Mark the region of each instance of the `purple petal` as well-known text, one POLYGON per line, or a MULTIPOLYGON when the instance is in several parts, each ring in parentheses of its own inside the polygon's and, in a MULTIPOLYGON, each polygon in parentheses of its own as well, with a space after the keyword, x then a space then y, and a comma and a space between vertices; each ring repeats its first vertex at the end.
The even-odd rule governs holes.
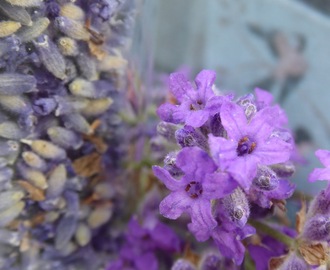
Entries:
POLYGON ((217 228, 217 229, 213 231, 212 237, 214 240, 222 255, 228 258, 233 259, 237 265, 239 265, 243 262, 245 249, 242 243, 235 238, 236 234, 231 232, 229 233, 220 229, 221 228, 217 228))
POLYGON ((188 113, 185 121, 186 125, 189 125, 193 127, 200 127, 208 120, 209 116, 209 112, 205 110, 200 110, 196 111, 191 111, 188 113))
POLYGON ((255 263, 256 267, 256 270, 268 270, 268 262, 271 257, 274 257, 274 253, 270 250, 265 247, 256 245, 249 245, 248 248, 250 254, 255 263))
POLYGON ((273 95, 267 91, 263 90, 259 88, 255 88, 255 93, 258 103, 260 103, 260 104, 262 108, 268 106, 269 106, 273 103, 274 99, 273 95))
POLYGON ((213 230, 217 225, 217 223, 211 212, 211 204, 209 200, 199 199, 199 200, 195 202, 192 206, 191 212, 190 214, 192 223, 188 224, 188 226, 189 230, 193 233, 198 241, 206 241, 210 236, 213 230))
POLYGON ((209 134, 209 139, 210 151, 212 156, 217 163, 221 168, 223 170, 234 160, 237 158, 237 154, 236 150, 237 146, 237 142, 220 137, 216 137, 211 134, 209 134))
POLYGON ((237 187, 237 183, 229 174, 221 172, 217 173, 215 173, 206 175, 205 177, 205 181, 203 184, 203 197, 207 198, 208 199, 217 199, 222 198, 227 195, 231 193, 237 187))
POLYGON ((253 155, 252 155, 241 157, 237 158, 234 162, 232 162, 227 170, 232 176, 240 185, 243 189, 249 189, 252 183, 253 178, 256 176, 257 170, 257 166, 258 158, 253 155))
POLYGON ((312 182, 313 182, 317 180, 330 180, 330 168, 317 168, 312 171, 312 172, 309 176, 309 181, 312 182))
POLYGON ((212 86, 214 83, 216 77, 216 73, 214 71, 210 70, 201 70, 203 71, 199 72, 195 79, 195 82, 198 90, 203 98, 204 99, 206 100, 210 98, 215 95, 214 94, 212 88, 212 86))
POLYGON ((160 212, 163 216, 168 218, 171 219, 176 219, 181 216, 181 214, 185 211, 187 211, 191 204, 193 199, 186 195, 188 194, 183 190, 181 191, 176 191, 171 193, 166 197, 164 198, 160 204, 160 212))
POLYGON ((247 224, 242 228, 243 229, 238 230, 238 239, 241 240, 245 239, 245 238, 250 236, 256 234, 256 229, 253 227, 247 224))
POLYGON ((156 257, 153 253, 149 252, 138 256, 137 256, 134 262, 135 262, 136 270, 143 270, 147 269, 154 270, 158 270, 158 262, 156 257))
POLYGON ((178 252, 180 248, 180 240, 178 237, 170 227, 162 223, 158 222, 154 229, 150 232, 151 238, 156 242, 157 246, 157 247, 170 252, 178 252))
POLYGON ((162 104, 157 110, 157 114, 160 118, 162 120, 166 122, 168 122, 176 124, 183 123, 185 118, 185 114, 183 113, 181 109, 178 105, 174 105, 169 103, 164 103, 166 104, 162 104))
POLYGON ((324 150, 320 149, 315 152, 316 157, 321 161, 321 163, 326 167, 330 167, 330 151, 326 150, 324 150))
POLYGON ((263 141, 269 138, 270 135, 274 128, 274 127, 271 122, 271 121, 275 121, 272 119, 276 119, 278 115, 277 111, 278 110, 273 107, 268 107, 256 113, 256 114, 252 119, 249 125, 249 135, 254 139, 258 141, 263 141))
POLYGON ((291 144, 287 143, 280 139, 276 137, 272 137, 267 141, 256 146, 256 150, 252 153, 255 155, 260 159, 260 163, 264 165, 269 165, 288 161, 292 152, 293 148, 291 144))
POLYGON ((186 183, 183 181, 177 180, 172 177, 168 171, 158 166, 153 166, 152 168, 155 176, 161 181, 162 181, 169 190, 174 191, 179 189, 183 187, 186 183))
POLYGON ((227 132, 229 138, 234 139, 238 141, 246 134, 242 134, 242 131, 246 130, 245 129, 247 124, 247 120, 243 109, 238 105, 234 103, 230 102, 224 102, 221 107, 220 115, 221 117, 222 124, 227 132))
POLYGON ((193 180, 199 180, 197 181, 204 179, 205 174, 214 172, 216 170, 216 166, 213 161, 208 155, 208 154, 197 147, 188 147, 181 150, 177 157, 176 165, 183 171, 187 174, 189 174, 193 175, 196 179, 193 180))
POLYGON ((215 96, 208 99, 206 104, 205 109, 206 110, 211 114, 209 115, 213 115, 220 112, 221 106, 223 102, 225 99, 225 97, 221 96, 215 96))
POLYGON ((171 73, 169 77, 169 87, 171 92, 175 97, 177 100, 181 102, 182 101, 184 96, 190 91, 194 91, 194 89, 189 81, 188 81, 183 73, 171 73))
POLYGON ((270 198, 280 200, 290 198, 293 193, 295 189, 296 185, 287 180, 282 180, 284 179, 280 180, 279 179, 279 184, 277 188, 273 190, 268 192, 267 195, 270 198))

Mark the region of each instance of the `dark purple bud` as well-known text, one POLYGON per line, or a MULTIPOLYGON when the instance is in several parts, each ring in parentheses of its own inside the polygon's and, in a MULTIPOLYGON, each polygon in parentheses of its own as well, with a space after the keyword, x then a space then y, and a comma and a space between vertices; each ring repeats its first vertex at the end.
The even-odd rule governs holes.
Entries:
POLYGON ((33 106, 32 106, 35 112, 40 115, 47 115, 54 111, 57 105, 56 101, 52 98, 42 98, 38 99, 33 102, 33 106))
POLYGON ((222 137, 224 136, 226 131, 225 130, 221 122, 220 113, 218 113, 211 117, 210 124, 211 131, 213 135, 218 137, 222 137))
POLYGON ((185 128, 180 129, 175 132, 175 136, 178 143, 183 147, 190 147, 197 146, 205 150, 209 149, 208 148, 208 145, 206 137, 204 136, 198 131, 194 128, 190 126, 187 125, 183 127, 185 128))
POLYGON ((241 188, 236 188, 232 194, 228 195, 223 198, 219 200, 217 211, 220 222, 225 228, 227 227, 231 229, 235 227, 243 228, 246 223, 249 217, 250 213, 249 203, 247 198, 245 194, 241 188))
POLYGON ((317 215, 306 221, 305 225, 302 233, 304 238, 310 241, 329 241, 330 239, 330 216, 317 215))
POLYGON ((50 1, 50 2, 46 4, 46 14, 48 18, 53 19, 54 19, 60 15, 60 11, 61 11, 59 4, 55 1, 50 1))
POLYGON ((295 167, 293 163, 291 162, 285 162, 287 163, 282 163, 271 165, 270 167, 276 174, 279 178, 287 178, 292 176, 295 172, 295 167))
POLYGON ((177 125, 175 125, 171 123, 163 122, 162 120, 157 126, 157 133, 162 136, 166 138, 168 140, 172 142, 176 142, 175 135, 175 133, 177 129, 177 125))
POLYGON ((253 181, 254 188, 265 191, 269 191, 274 189, 278 186, 279 182, 277 177, 274 171, 268 167, 266 166, 259 166, 258 169, 257 174, 253 181))

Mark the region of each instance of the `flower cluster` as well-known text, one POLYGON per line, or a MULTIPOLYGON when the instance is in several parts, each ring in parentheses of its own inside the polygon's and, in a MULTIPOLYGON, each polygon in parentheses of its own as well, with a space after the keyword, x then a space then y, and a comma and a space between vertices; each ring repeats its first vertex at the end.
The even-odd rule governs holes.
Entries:
POLYGON ((271 212, 274 206, 292 195, 295 186, 286 179, 294 173, 294 166, 290 160, 294 149, 294 142, 290 132, 286 127, 287 119, 282 109, 277 105, 273 105, 272 95, 260 89, 255 89, 255 95, 250 94, 235 99, 234 95, 222 95, 216 94, 217 90, 214 86, 215 72, 208 70, 203 70, 195 77, 195 86, 187 80, 183 74, 179 73, 170 74, 169 85, 171 94, 178 104, 168 103, 161 105, 158 110, 158 115, 164 122, 160 124, 161 135, 167 138, 174 138, 176 142, 182 149, 168 154, 164 161, 164 167, 154 166, 153 170, 156 177, 164 183, 170 193, 160 204, 160 213, 170 219, 178 219, 184 212, 190 216, 191 221, 188 225, 189 230, 199 242, 212 238, 222 255, 232 259, 239 265, 243 261, 245 249, 241 241, 248 236, 255 233, 255 229, 247 223, 249 218, 257 218, 271 212))
POLYGON ((128 61, 121 56, 126 52, 135 12, 134 1, 96 0, 85 1, 53 0, 1 0, 0 5, 0 170, 0 230, 1 238, 0 269, 95 269, 104 264, 104 259, 94 254, 105 251, 110 252, 107 243, 109 239, 109 222, 119 209, 119 203, 114 208, 114 202, 121 202, 113 180, 119 175, 117 147, 108 147, 112 144, 118 145, 116 134, 118 120, 116 104, 119 89, 123 87, 123 76, 128 61))

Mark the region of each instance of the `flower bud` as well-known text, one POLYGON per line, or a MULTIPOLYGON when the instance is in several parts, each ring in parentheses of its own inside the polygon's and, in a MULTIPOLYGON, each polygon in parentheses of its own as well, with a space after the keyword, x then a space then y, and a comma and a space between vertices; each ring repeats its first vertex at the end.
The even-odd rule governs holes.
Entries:
POLYGON ((183 127, 185 128, 180 129, 175 132, 175 136, 178 143, 183 147, 190 147, 197 146, 203 149, 203 150, 207 150, 208 149, 208 145, 207 140, 204 135, 203 135, 194 128, 190 126, 187 125, 183 127))
POLYGON ((329 241, 330 239, 330 216, 317 215, 306 221, 304 228, 302 233, 304 238, 310 241, 329 241))
POLYGON ((0 1, 0 10, 7 16, 13 20, 22 23, 20 24, 31 26, 32 24, 31 18, 29 14, 24 8, 16 6, 14 6, 5 1, 0 1))
POLYGON ((279 183, 278 179, 274 171, 268 167, 266 166, 259 166, 258 169, 257 174, 253 181, 253 183, 254 187, 260 190, 269 191, 274 189, 277 188, 277 187, 279 183))
POLYGON ((35 21, 33 23, 31 26, 22 27, 18 33, 18 36, 22 42, 29 42, 40 36, 47 28, 50 23, 49 19, 45 17, 41 17, 43 18, 39 18, 35 21))
POLYGON ((171 269, 172 270, 196 270, 196 268, 192 263, 187 260, 183 259, 178 259, 173 265, 171 269))
POLYGON ((276 174, 279 178, 287 178, 292 176, 295 172, 295 168, 294 164, 290 162, 285 162, 287 163, 282 163, 276 164, 269 166, 276 174))
POLYGON ((18 22, 12 21, 0 21, 0 38, 6 37, 11 35, 17 31, 21 26, 22 25, 18 22))

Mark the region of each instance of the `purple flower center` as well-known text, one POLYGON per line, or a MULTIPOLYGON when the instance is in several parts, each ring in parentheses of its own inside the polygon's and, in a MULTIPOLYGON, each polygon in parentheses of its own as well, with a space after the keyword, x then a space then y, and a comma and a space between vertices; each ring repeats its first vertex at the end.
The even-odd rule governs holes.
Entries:
POLYGON ((190 105, 190 110, 195 111, 203 109, 204 105, 203 107, 203 102, 201 100, 197 100, 195 103, 190 105))
POLYGON ((186 186, 185 190, 191 198, 195 199, 199 197, 203 192, 203 190, 202 186, 200 182, 192 181, 186 186))
POLYGON ((252 141, 246 136, 242 138, 238 143, 237 149, 236 149, 238 156, 243 156, 247 154, 251 154, 256 147, 257 145, 256 143, 252 141))

